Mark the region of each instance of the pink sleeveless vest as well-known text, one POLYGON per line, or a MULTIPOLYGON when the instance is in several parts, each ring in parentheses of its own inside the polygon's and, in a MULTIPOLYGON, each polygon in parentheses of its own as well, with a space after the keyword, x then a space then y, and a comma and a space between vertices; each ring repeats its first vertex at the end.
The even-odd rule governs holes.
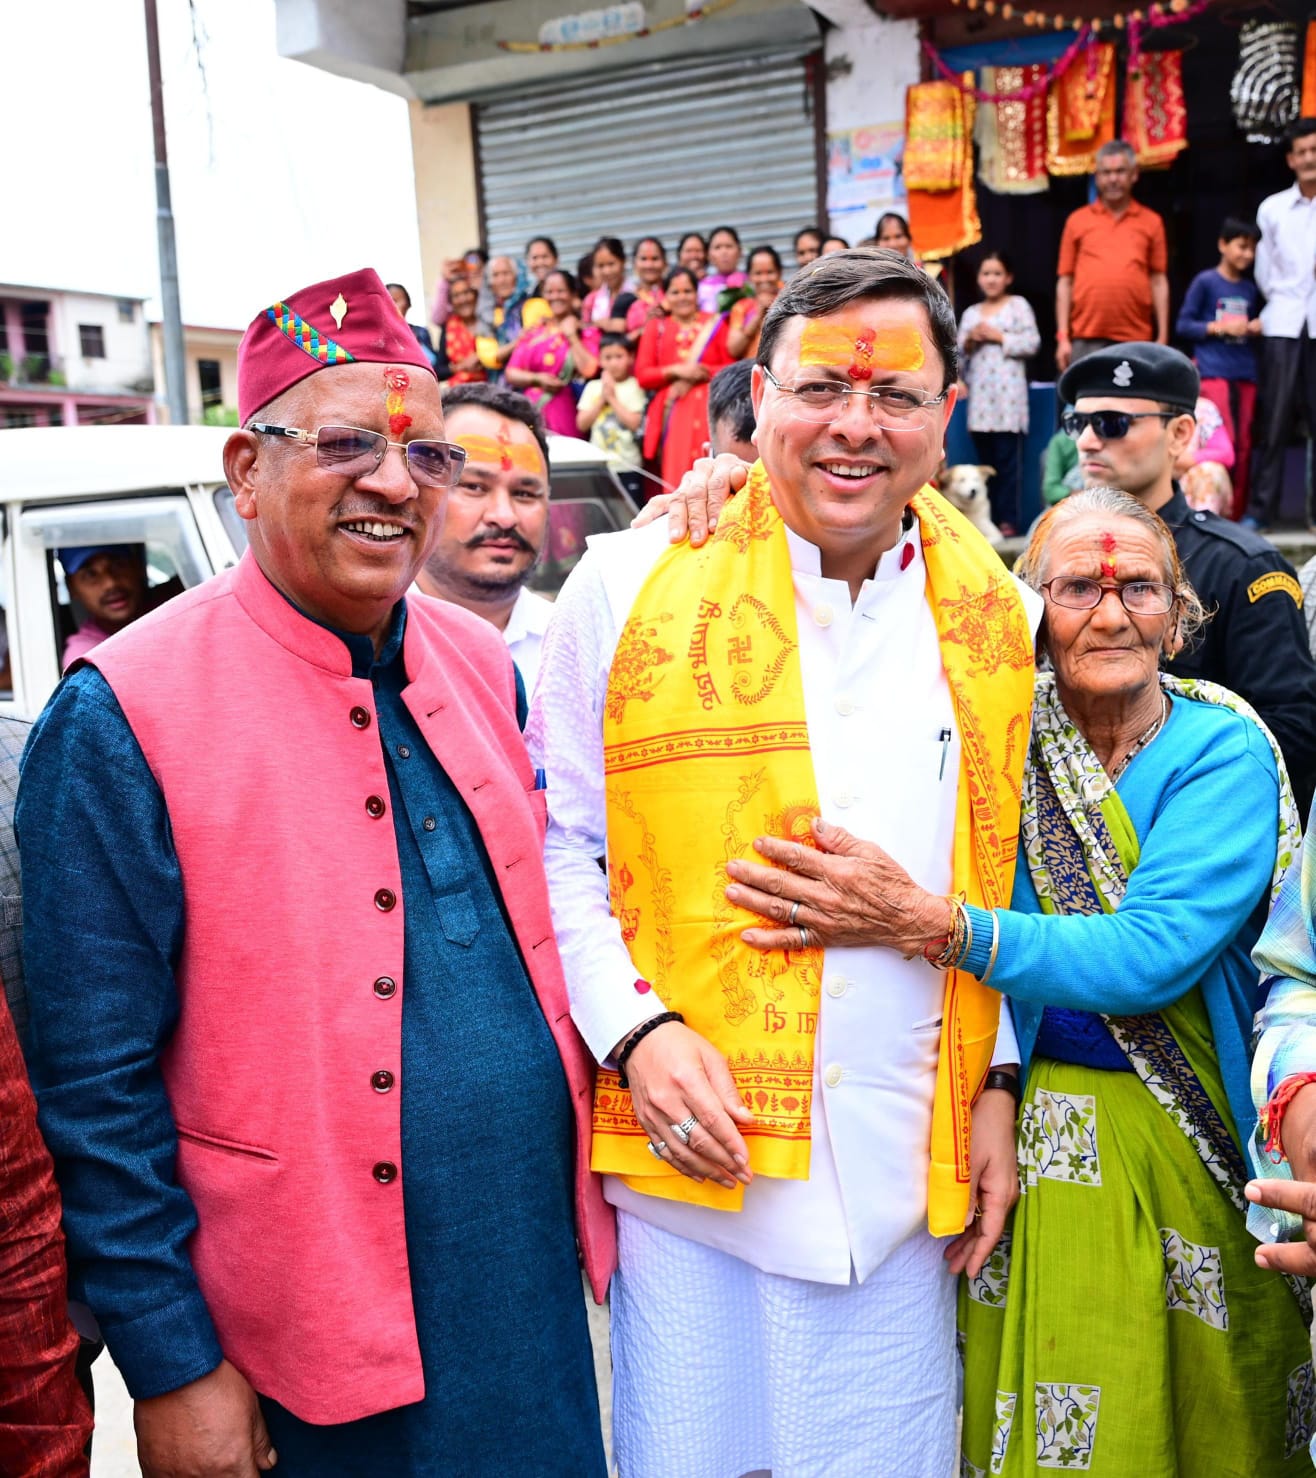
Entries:
MULTIPOLYGON (((109 681, 165 798, 184 885, 187 929, 179 972, 180 1020, 162 1065, 178 1131, 177 1177, 195 1202, 199 1227, 189 1250, 226 1356, 258 1389, 310 1423, 341 1423, 423 1399, 424 1389, 410 1290, 402 1195, 406 1180, 400 1129, 403 902, 389 791, 369 680, 353 678, 345 644, 292 608, 247 554, 234 569, 181 596, 97 648, 89 659, 109 681)), ((588 1169, 593 1062, 573 1027, 550 915, 541 853, 546 814, 515 720, 513 675, 505 646, 493 627, 453 605, 412 601, 404 641, 407 707, 478 824, 537 996, 562 1057, 576 1116, 576 1225, 587 1272, 600 1302, 616 1259, 612 1213, 588 1169)))

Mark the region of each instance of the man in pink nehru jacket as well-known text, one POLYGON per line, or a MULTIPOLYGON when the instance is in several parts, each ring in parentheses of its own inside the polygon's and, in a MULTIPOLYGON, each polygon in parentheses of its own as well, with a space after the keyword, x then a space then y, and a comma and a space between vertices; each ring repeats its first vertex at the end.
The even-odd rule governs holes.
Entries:
POLYGON ((437 537, 465 453, 446 439, 437 380, 376 273, 364 269, 276 300, 252 320, 238 357, 241 428, 226 443, 223 468, 251 546, 236 566, 130 625, 71 668, 36 725, 26 752, 18 804, 35 1088, 64 1199, 73 1296, 91 1306, 132 1396, 145 1478, 247 1478, 276 1466, 279 1478, 526 1474, 603 1478, 606 1471, 576 1245, 600 1301, 614 1261, 612 1217, 587 1166, 592 1062, 571 1024, 541 864, 546 804, 520 737, 525 702, 500 633, 457 606, 405 596, 437 537))

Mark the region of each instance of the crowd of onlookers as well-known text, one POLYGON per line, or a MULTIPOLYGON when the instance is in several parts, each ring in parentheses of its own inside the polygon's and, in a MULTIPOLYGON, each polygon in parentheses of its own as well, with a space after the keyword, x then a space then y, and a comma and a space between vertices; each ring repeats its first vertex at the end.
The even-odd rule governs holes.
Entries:
MULTIPOLYGON (((474 249, 446 264, 430 309, 436 335, 415 326, 445 384, 502 380, 535 402, 551 432, 587 437, 600 446, 637 500, 678 479, 709 447, 708 384, 720 368, 755 357, 764 317, 790 273, 775 245, 746 249, 735 227, 721 225, 707 236, 689 231, 670 252, 662 240, 646 235, 628 253, 621 239, 605 235, 570 270, 546 235, 531 238, 520 261, 474 249)), ((1296 183, 1262 203, 1256 220, 1232 216, 1220 226, 1217 264, 1195 276, 1172 323, 1165 229, 1161 216, 1133 198, 1139 168, 1132 148, 1116 140, 1097 154, 1093 202, 1072 213, 1063 230, 1057 265, 1055 358, 1058 371, 1098 349, 1122 342, 1168 342, 1172 329, 1193 352, 1202 377, 1197 442, 1178 469, 1188 502, 1259 528, 1278 516, 1284 458, 1296 407, 1316 427, 1316 119, 1301 119, 1289 132, 1287 159, 1296 183)), ((1037 322, 1028 300, 1014 291, 1010 257, 993 247, 979 257, 979 300, 960 314, 961 398, 967 397, 967 426, 989 482, 992 516, 1004 534, 1021 524, 1023 440, 1030 422, 1026 363, 1041 348, 1037 322)), ((1079 485, 1075 443, 1057 432, 1042 463, 1042 500, 1053 503, 1079 485)), ((906 218, 887 211, 860 245, 886 248, 919 260, 906 218)), ((792 242, 793 271, 851 244, 809 225, 792 242)), ((400 312, 411 309, 405 288, 394 288, 400 312)))

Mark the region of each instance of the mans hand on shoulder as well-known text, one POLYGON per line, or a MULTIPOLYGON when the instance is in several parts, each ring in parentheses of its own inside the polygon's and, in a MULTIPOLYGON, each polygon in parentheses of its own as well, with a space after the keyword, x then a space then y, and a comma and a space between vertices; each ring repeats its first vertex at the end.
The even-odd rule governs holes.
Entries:
POLYGON ((226 1359, 212 1372, 169 1393, 136 1402, 133 1415, 143 1478, 250 1478, 274 1468, 277 1460, 253 1388, 226 1359))
POLYGON ((1004 1230, 1007 1217, 1020 1196, 1016 1150, 1016 1102, 1013 1094, 1001 1087, 983 1090, 973 1107, 970 1159, 970 1220, 965 1231, 948 1246, 945 1256, 952 1272, 976 1278, 995 1249, 1004 1230))
POLYGON ((644 526, 667 514, 669 541, 676 545, 688 537, 692 546, 699 547, 716 528, 718 516, 726 501, 745 486, 752 465, 729 453, 723 453, 715 458, 699 458, 674 492, 651 499, 633 522, 633 527, 644 526))
MULTIPOLYGON (((737 1125, 751 1123, 754 1115, 745 1107, 724 1057, 705 1038, 676 1020, 647 1033, 633 1048, 625 1064, 636 1116, 653 1144, 666 1143, 662 1158, 696 1182, 711 1178, 730 1190, 738 1181, 749 1185, 748 1151, 737 1125), (675 1129, 693 1116, 698 1119, 685 1144, 675 1129)), ((625 1045, 623 1041, 613 1054, 616 1058, 625 1045)))

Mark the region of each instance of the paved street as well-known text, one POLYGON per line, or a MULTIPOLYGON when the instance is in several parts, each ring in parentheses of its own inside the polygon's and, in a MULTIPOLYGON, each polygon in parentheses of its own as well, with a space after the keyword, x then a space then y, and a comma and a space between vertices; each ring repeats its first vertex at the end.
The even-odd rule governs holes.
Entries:
MULTIPOLYGON (((140 1478, 140 1469, 136 1461, 130 1401, 118 1371, 105 1354, 94 1365, 97 1413, 91 1478, 140 1478)), ((597 1307, 588 1295, 586 1301, 589 1314, 605 1439, 611 1457, 610 1373, 607 1310, 597 1307)))

